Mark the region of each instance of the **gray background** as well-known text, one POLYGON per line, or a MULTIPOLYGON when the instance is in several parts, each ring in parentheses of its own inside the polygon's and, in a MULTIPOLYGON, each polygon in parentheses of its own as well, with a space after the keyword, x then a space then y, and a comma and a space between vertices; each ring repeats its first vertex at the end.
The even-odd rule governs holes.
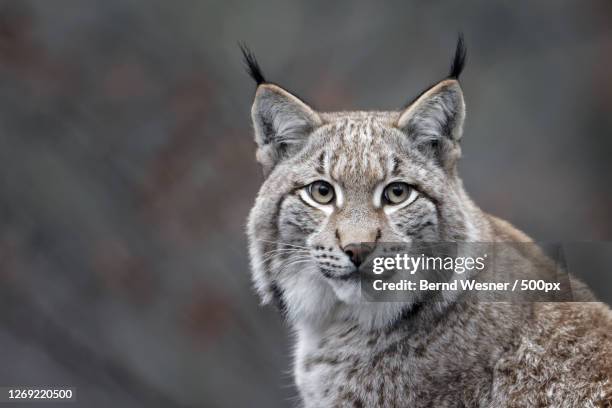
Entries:
MULTIPOLYGON (((458 31, 464 31, 470 53, 463 81, 468 111, 461 168, 467 189, 484 210, 505 218, 537 239, 547 241, 612 241, 612 131, 612 4, 609 0, 513 2, 367 1, 346 2, 106 0, 0 1, 0 367, 0 385, 65 385, 77 387, 77 406, 90 407, 283 407, 295 403, 290 371, 289 334, 273 309, 259 307, 250 287, 244 237, 245 219, 262 178, 255 159, 248 113, 255 86, 244 73, 236 42, 248 41, 270 79, 288 87, 321 110, 397 108, 446 74, 458 31)), ((611 275, 604 270, 589 278, 600 293, 609 293, 611 275)))

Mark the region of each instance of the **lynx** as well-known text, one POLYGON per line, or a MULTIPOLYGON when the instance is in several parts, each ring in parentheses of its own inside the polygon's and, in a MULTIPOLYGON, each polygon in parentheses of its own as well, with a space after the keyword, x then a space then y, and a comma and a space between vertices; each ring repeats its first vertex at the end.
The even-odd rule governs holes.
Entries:
POLYGON ((582 302, 478 302, 465 295, 439 301, 359 302, 359 267, 368 254, 362 242, 531 242, 530 238, 506 222, 480 210, 468 196, 457 171, 466 108, 459 80, 465 61, 465 46, 460 36, 448 76, 422 93, 401 110, 380 112, 318 112, 290 92, 266 80, 254 56, 246 47, 242 49, 249 72, 257 84, 252 113, 257 159, 266 175, 247 222, 253 283, 264 304, 275 302, 295 334, 294 377, 303 407, 495 407, 568 406, 600 407, 612 405, 612 312, 575 281, 582 294, 582 302))

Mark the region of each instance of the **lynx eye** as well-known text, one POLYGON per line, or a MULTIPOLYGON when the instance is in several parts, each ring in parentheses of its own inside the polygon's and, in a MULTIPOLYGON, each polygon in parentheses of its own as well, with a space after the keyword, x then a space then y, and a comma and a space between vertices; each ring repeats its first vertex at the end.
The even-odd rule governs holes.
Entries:
POLYGON ((383 200, 387 203, 392 205, 396 205, 402 203, 412 196, 411 192, 413 189, 407 183, 399 182, 393 182, 386 186, 383 192, 383 200))
POLYGON ((312 183, 308 186, 307 190, 311 198, 316 202, 320 204, 329 204, 333 200, 335 195, 334 190, 331 184, 325 181, 319 180, 312 183))

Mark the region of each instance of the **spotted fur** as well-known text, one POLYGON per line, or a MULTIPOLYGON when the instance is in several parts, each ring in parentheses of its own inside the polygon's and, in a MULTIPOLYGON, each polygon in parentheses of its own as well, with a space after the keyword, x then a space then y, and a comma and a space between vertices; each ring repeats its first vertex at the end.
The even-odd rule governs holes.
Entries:
MULTIPOLYGON (((263 82, 263 76, 257 67, 259 83, 252 112, 258 160, 267 174, 248 220, 248 231, 253 282, 264 304, 276 299, 296 335, 294 370, 295 379, 304 407, 436 407, 609 406, 612 400, 612 319, 610 310, 602 303, 478 303, 468 296, 439 299, 436 303, 415 296, 402 302, 372 303, 359 302, 359 276, 344 248, 354 242, 487 242, 526 241, 530 239, 507 223, 483 213, 468 197, 456 170, 465 111, 462 92, 457 78, 445 79, 428 90, 402 111, 319 113, 279 86, 263 82), (380 199, 384 186, 398 179, 415 187, 417 199, 400 208, 389 208, 380 199), (315 180, 327 180, 337 193, 333 205, 320 205, 308 198, 305 188, 315 180)), ((585 288, 585 300, 593 300, 585 288)), ((454 63, 463 64, 464 55, 454 63)))

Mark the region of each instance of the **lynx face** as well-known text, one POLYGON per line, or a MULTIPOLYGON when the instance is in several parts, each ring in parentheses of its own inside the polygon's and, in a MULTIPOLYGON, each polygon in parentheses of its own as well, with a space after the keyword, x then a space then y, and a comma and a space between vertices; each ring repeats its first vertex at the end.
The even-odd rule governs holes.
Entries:
POLYGON ((265 303, 276 297, 291 320, 319 320, 339 315, 347 319, 357 319, 371 326, 384 325, 419 299, 409 299, 403 304, 368 304, 359 302, 359 267, 367 255, 359 244, 365 242, 467 241, 473 239, 467 215, 467 201, 455 169, 460 152, 459 143, 464 115, 464 102, 457 78, 463 58, 463 48, 459 44, 453 72, 458 71, 453 77, 442 81, 428 90, 401 112, 362 112, 318 113, 294 96, 276 85, 266 83, 251 55, 246 53, 253 77, 259 82, 252 111, 258 159, 267 177, 261 188, 249 218, 248 229, 254 283, 265 303))

